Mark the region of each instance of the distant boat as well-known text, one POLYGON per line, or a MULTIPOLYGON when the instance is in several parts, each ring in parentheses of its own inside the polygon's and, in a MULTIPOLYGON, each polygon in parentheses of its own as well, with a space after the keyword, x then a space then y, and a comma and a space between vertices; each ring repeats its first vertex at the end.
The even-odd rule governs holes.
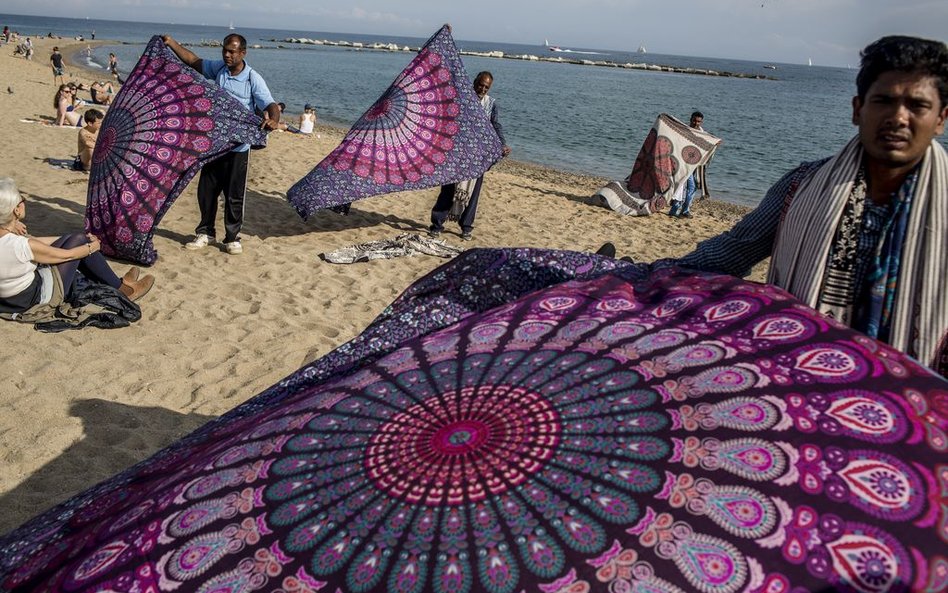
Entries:
POLYGON ((558 52, 562 52, 563 50, 559 47, 554 45, 550 45, 548 41, 549 40, 545 40, 544 46, 550 51, 558 52))
POLYGON ((642 54, 646 54, 647 50, 645 44, 643 43, 638 47, 637 52, 638 53, 642 54))
POLYGON ((774 65, 772 64, 766 64, 762 67, 766 69, 776 70, 778 68, 774 65))
POLYGON ((235 30, 234 24, 232 20, 231 20, 229 24, 229 30, 235 30))
POLYGON ((811 58, 808 58, 808 66, 812 66, 813 65, 812 60, 811 58))

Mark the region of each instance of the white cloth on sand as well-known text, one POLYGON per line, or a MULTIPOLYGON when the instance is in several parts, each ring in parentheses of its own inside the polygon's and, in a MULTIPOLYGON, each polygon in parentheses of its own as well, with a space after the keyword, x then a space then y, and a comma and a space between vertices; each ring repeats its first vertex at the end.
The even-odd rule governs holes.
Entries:
POLYGON ((462 249, 447 244, 444 240, 431 238, 414 233, 405 233, 397 236, 393 239, 387 239, 348 246, 331 252, 321 254, 322 259, 330 263, 345 264, 367 261, 377 259, 388 259, 407 256, 421 255, 431 255, 444 258, 451 258, 461 253, 462 249))

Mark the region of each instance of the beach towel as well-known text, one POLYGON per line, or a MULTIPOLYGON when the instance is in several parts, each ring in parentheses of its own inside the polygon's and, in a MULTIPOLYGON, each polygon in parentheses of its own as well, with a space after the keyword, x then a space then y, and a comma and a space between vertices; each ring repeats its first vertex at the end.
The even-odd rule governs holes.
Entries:
POLYGON ((634 164, 631 174, 622 182, 611 182, 596 192, 602 203, 622 215, 644 216, 664 209, 676 191, 698 167, 708 162, 721 140, 702 130, 695 129, 667 114, 661 113, 646 138, 634 164))
POLYGON ((0 539, 0 588, 13 591, 292 592, 651 592, 842 591, 866 593, 945 590, 943 526, 948 512, 948 474, 945 470, 948 383, 898 351, 828 320, 778 288, 730 277, 671 269, 650 273, 646 267, 582 253, 525 249, 474 249, 466 252, 414 284, 359 336, 149 459, 57 506, 0 539))
POLYGON ((54 168, 72 171, 82 171, 81 162, 77 156, 71 159, 60 159, 49 157, 44 158, 43 161, 54 168))
POLYGON ((348 246, 334 251, 321 254, 321 258, 330 263, 343 264, 348 264, 379 259, 388 259, 418 255, 429 255, 445 258, 453 257, 461 253, 462 249, 449 245, 442 239, 435 239, 415 233, 403 233, 392 239, 386 239, 348 246))
MULTIPOLYGON (((934 140, 923 157, 912 192, 897 195, 894 214, 873 268, 873 330, 884 329, 888 343, 948 375, 948 365, 942 357, 948 350, 948 294, 945 289, 948 272, 946 245, 948 224, 948 153, 934 140)), ((800 183, 778 232, 767 281, 784 288, 809 305, 847 324, 852 320, 853 302, 851 270, 838 263, 851 249, 861 223, 861 203, 866 199, 864 182, 859 182, 864 149, 856 136, 842 150, 800 183)))
POLYGON ((501 143, 472 87, 451 34, 449 25, 445 25, 422 47, 417 55, 387 90, 352 127, 339 146, 288 191, 287 198, 304 220, 319 210, 382 194, 433 187, 479 177, 501 158, 501 143))
POLYGON ((242 144, 266 145, 266 134, 260 127, 262 120, 244 107, 228 93, 185 64, 156 35, 150 41, 132 72, 114 99, 101 125, 92 160, 85 218, 85 229, 100 238, 103 254, 149 265, 158 257, 152 242, 153 232, 163 216, 201 167, 242 144))

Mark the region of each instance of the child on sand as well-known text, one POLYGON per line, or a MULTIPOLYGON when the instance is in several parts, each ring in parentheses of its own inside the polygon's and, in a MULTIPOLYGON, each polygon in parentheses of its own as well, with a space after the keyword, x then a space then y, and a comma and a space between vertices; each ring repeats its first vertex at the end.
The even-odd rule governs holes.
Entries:
POLYGON ((316 118, 314 106, 308 103, 304 107, 304 111, 300 118, 299 129, 300 133, 307 134, 312 134, 316 118))
POLYGON ((91 169, 92 158, 98 134, 104 114, 100 111, 96 109, 91 109, 86 111, 83 117, 86 125, 78 132, 78 154, 74 163, 75 170, 88 171, 91 169))

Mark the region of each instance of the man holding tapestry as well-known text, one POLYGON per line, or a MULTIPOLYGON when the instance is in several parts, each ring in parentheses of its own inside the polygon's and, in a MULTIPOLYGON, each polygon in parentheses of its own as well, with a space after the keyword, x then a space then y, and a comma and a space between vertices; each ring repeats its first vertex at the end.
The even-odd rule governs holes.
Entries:
POLYGON ((852 101, 852 120, 859 133, 834 157, 801 165, 774 184, 758 207, 728 232, 701 243, 696 250, 673 263, 686 267, 741 276, 748 274, 753 265, 771 256, 768 282, 785 289, 819 311, 907 353, 948 377, 948 154, 935 138, 943 133, 948 111, 948 49, 943 42, 903 36, 887 36, 865 47, 857 80, 857 94, 852 101))
MULTIPOLYGON (((215 224, 219 194, 224 194, 224 219, 225 233, 223 248, 228 254, 235 255, 243 253, 239 236, 244 214, 244 205, 250 146, 245 143, 224 156, 207 164, 202 168, 198 188, 198 202, 201 215, 201 220, 195 231, 196 237, 184 246, 190 250, 202 249, 215 240, 215 224)), ((167 35, 161 36, 164 43, 185 63, 208 79, 212 79, 251 112, 256 108, 264 112, 263 128, 271 131, 278 128, 280 119, 280 108, 274 100, 263 78, 245 62, 246 38, 237 34, 231 34, 224 38, 222 46, 222 60, 204 60, 167 35)))

